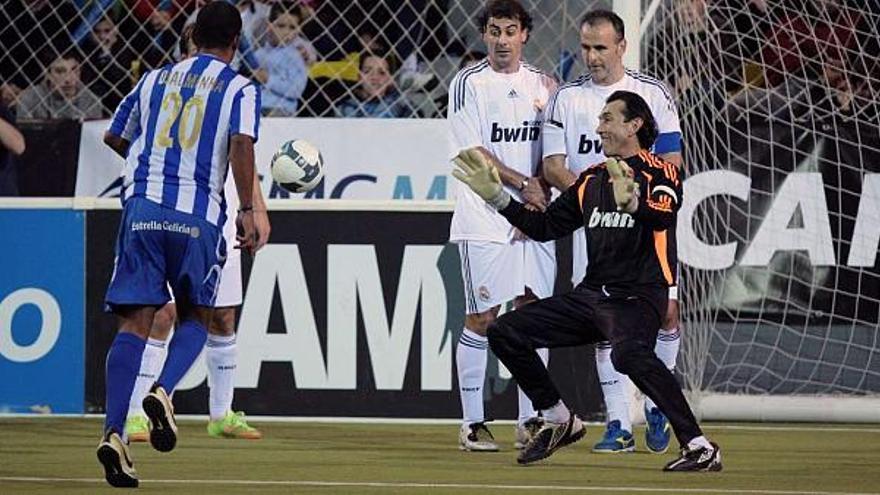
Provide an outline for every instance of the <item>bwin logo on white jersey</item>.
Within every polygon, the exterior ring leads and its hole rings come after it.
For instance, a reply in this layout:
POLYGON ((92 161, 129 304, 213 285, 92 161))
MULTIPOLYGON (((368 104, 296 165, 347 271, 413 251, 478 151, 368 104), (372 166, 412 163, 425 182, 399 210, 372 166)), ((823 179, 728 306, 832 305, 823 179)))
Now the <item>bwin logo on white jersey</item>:
POLYGON ((524 121, 522 127, 507 128, 499 126, 497 122, 492 123, 490 140, 493 142, 537 141, 539 137, 542 123, 541 121, 524 121))
POLYGON ((589 219, 589 228, 603 227, 604 228, 632 228, 634 225, 634 219, 630 214, 625 212, 621 213, 616 211, 612 212, 603 212, 599 211, 598 207, 594 207, 589 219))

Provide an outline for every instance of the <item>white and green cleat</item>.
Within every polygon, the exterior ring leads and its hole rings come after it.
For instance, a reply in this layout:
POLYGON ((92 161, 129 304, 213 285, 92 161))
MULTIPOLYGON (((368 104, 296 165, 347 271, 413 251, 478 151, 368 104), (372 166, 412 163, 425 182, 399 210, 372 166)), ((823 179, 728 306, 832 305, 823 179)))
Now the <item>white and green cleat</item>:
POLYGON ((128 417, 125 426, 125 433, 130 443, 131 442, 148 442, 150 430, 149 421, 145 415, 133 415, 128 417))
POLYGON ((229 411, 223 419, 209 422, 207 426, 207 430, 209 435, 216 438, 229 438, 238 439, 257 440, 262 438, 261 432, 247 423, 244 412, 229 411))

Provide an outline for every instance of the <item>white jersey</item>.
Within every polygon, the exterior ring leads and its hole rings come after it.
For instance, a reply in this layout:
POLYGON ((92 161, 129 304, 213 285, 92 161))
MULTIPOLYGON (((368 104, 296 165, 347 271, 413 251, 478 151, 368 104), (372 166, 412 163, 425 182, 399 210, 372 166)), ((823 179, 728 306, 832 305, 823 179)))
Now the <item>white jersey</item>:
MULTIPOLYGON (((459 71, 451 82, 449 92, 448 119, 450 130, 450 159, 464 149, 480 146, 492 153, 505 165, 528 177, 536 176, 541 159, 541 132, 544 107, 549 98, 548 79, 539 69, 522 62, 518 71, 510 74, 496 72, 489 66, 488 59, 459 71)), ((451 224, 450 241, 465 240, 507 242, 513 238, 514 229, 507 220, 463 184, 456 188, 456 204, 451 224)), ((505 186, 514 197, 519 198, 518 190, 505 186)))
POLYGON ((676 107, 669 91, 661 81, 635 71, 626 70, 624 77, 616 83, 606 86, 594 84, 590 75, 584 75, 574 81, 560 86, 549 102, 543 129, 543 157, 555 155, 566 155, 567 166, 576 176, 589 167, 605 160, 600 138, 596 131, 599 123, 599 115, 608 97, 615 91, 622 90, 633 92, 645 99, 657 123, 659 135, 652 152, 659 154, 681 152, 681 131, 676 107))

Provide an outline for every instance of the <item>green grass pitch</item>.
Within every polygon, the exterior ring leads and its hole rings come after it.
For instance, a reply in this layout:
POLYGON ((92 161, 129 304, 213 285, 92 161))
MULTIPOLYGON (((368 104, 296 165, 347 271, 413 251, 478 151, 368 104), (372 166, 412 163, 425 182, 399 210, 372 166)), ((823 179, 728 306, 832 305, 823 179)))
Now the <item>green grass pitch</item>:
MULTIPOLYGON (((174 494, 361 493, 467 494, 516 493, 622 493, 827 494, 880 493, 880 428, 873 425, 734 425, 706 424, 706 433, 722 446, 724 471, 719 473, 663 473, 660 468, 675 454, 653 455, 645 452, 641 427, 636 432, 639 453, 606 455, 590 453, 590 447, 601 433, 601 426, 589 425, 586 439, 533 466, 517 466, 513 446, 513 425, 497 424, 491 426, 503 448, 500 453, 464 453, 457 449, 457 427, 453 425, 418 425, 290 422, 252 422, 263 430, 265 438, 259 441, 225 440, 208 438, 203 421, 182 421, 177 449, 165 455, 154 451, 146 444, 134 444, 133 454, 141 481, 140 493, 174 494)), ((0 417, 0 494, 83 494, 110 493, 94 455, 102 423, 96 418, 43 418, 25 419, 0 417)))

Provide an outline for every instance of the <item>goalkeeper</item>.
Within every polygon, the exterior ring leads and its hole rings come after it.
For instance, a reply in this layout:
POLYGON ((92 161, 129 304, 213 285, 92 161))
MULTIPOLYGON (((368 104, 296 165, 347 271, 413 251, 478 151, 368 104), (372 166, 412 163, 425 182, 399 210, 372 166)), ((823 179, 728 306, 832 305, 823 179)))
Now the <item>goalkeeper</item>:
POLYGON ((721 469, 720 448, 704 436, 673 375, 654 353, 657 331, 666 308, 671 268, 666 257, 663 232, 674 225, 683 192, 677 168, 646 151, 657 136, 657 126, 646 101, 633 92, 614 91, 599 115, 598 132, 608 159, 604 165, 589 168, 543 212, 531 210, 513 199, 503 189, 496 169, 475 149, 464 150, 454 161, 459 168, 452 173, 512 223, 537 242, 560 238, 585 226, 589 260, 585 278, 569 293, 544 299, 501 316, 487 331, 491 348, 546 419, 546 424, 521 453, 517 460, 523 465, 548 457, 556 450, 583 438, 585 425, 565 405, 534 349, 583 345, 607 340, 611 342, 614 368, 628 375, 640 390, 653 400, 668 418, 682 447, 681 456, 665 465, 666 471, 717 471, 721 469))

